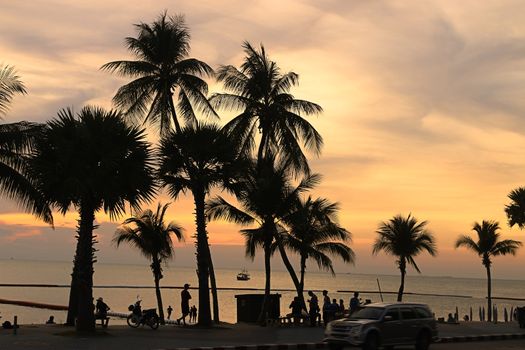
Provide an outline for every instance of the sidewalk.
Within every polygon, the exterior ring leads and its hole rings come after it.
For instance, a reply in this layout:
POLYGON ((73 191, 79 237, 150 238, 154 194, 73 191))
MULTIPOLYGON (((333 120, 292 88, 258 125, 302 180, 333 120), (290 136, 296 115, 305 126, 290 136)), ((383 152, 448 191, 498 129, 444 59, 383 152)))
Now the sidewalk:
MULTIPOLYGON (((18 334, 14 335, 12 330, 0 330, 0 349, 7 350, 13 349, 22 350, 36 349, 49 350, 75 349, 84 350, 110 350, 122 348, 133 349, 165 349, 211 347, 239 346, 257 344, 312 344, 309 348, 314 348, 314 343, 320 343, 323 337, 323 328, 297 327, 263 327, 241 324, 223 326, 211 329, 198 329, 193 327, 165 326, 155 331, 148 328, 131 329, 127 326, 115 325, 103 330, 99 327, 96 335, 88 337, 76 335, 73 329, 58 325, 22 325, 18 330, 18 334)), ((475 322, 469 322, 458 325, 439 324, 440 337, 447 338, 470 336, 505 334, 525 334, 525 329, 520 329, 516 323, 506 323, 494 324, 475 322)))

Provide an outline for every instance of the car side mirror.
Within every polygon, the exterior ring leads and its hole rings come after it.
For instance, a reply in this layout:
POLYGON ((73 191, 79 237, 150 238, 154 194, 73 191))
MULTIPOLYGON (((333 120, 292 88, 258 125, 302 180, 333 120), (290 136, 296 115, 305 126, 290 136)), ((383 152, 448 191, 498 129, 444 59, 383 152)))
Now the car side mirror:
POLYGON ((386 322, 391 321, 393 320, 393 316, 387 315, 385 317, 384 315, 383 321, 386 322))

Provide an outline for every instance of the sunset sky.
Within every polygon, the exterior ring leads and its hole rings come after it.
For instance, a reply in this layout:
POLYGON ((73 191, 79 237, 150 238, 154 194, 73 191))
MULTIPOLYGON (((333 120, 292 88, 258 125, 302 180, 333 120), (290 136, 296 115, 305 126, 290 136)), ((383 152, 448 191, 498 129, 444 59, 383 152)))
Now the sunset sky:
MULTIPOLYGON (((341 207, 340 222, 353 234, 357 263, 355 267, 336 264, 338 272, 397 273, 393 258, 370 255, 377 225, 397 214, 412 214, 419 219, 429 221, 428 227, 437 237, 439 253, 437 258, 422 256, 417 260, 423 274, 470 276, 484 276, 480 259, 472 253, 453 249, 458 234, 469 234, 474 221, 491 219, 500 221, 503 238, 525 240, 525 232, 508 228, 503 210, 509 191, 525 183, 525 1, 436 0, 390 1, 333 0, 257 1, 155 1, 153 5, 140 1, 18 1, 0 0, 0 63, 14 65, 28 89, 28 95, 16 97, 4 122, 27 120, 44 122, 55 116, 60 108, 71 106, 77 110, 88 103, 109 107, 116 89, 127 81, 98 69, 109 61, 132 58, 125 48, 124 37, 135 35, 134 22, 151 22, 166 8, 169 14, 184 14, 191 33, 191 56, 203 60, 215 68, 222 64, 240 65, 243 57, 241 42, 263 43, 272 59, 284 70, 300 74, 300 86, 292 91, 296 97, 316 102, 324 108, 324 114, 309 120, 324 137, 325 145, 320 157, 309 156, 313 171, 323 174, 323 182, 313 194, 339 202, 341 207)), ((55 231, 31 216, 21 213, 14 203, 3 200, 0 209, 0 258, 72 260, 76 214, 73 210, 64 218, 57 214, 55 231)), ((216 265, 226 267, 252 266, 243 257, 242 241, 235 225, 211 222, 209 230, 216 265)), ((110 243, 116 224, 100 213, 97 217, 99 224, 99 262, 142 262, 141 257, 127 248, 116 250, 110 243)), ((187 243, 178 249, 175 265, 190 266, 194 263, 193 245, 190 237, 194 229, 191 198, 183 198, 173 204, 168 216, 186 227, 187 243)), ((494 260, 494 278, 523 279, 524 250, 515 257, 501 257, 494 260)), ((221 87, 210 80, 210 91, 219 91, 221 87)), ((231 116, 224 114, 221 123, 227 122, 231 116)), ((171 201, 167 196, 161 196, 161 202, 171 201)))

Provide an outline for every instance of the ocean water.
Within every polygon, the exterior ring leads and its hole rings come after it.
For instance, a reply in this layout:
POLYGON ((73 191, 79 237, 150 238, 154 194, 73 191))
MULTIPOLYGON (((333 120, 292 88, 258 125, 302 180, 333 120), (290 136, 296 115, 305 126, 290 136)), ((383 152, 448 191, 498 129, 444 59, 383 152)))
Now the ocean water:
MULTIPOLYGON (((404 301, 427 303, 439 318, 454 312, 457 306, 461 317, 469 312, 472 306, 474 320, 478 320, 478 307, 486 305, 486 280, 480 279, 408 275, 406 279, 405 292, 418 294, 405 294, 404 301)), ((97 263, 95 267, 94 284, 94 297, 102 297, 114 312, 127 312, 127 306, 140 297, 144 308, 156 307, 156 301, 152 274, 147 264, 138 265, 102 264, 97 263)), ((354 290, 361 291, 360 296, 363 300, 381 301, 378 293, 377 278, 383 292, 397 292, 400 276, 358 274, 339 274, 334 277, 330 274, 308 271, 306 277, 306 290, 319 290, 328 289, 330 298, 344 299, 346 307, 354 290)), ((38 284, 69 285, 72 266, 67 262, 59 262, 0 260, 0 284, 38 284)), ((164 307, 172 306, 174 310, 172 317, 180 315, 180 289, 175 289, 189 282, 193 288, 197 288, 197 279, 195 269, 169 266, 164 271, 164 277, 161 282, 164 307)), ((0 287, 0 298, 63 305, 67 305, 69 292, 69 287, 0 287)), ((16 314, 20 324, 44 323, 50 315, 54 315, 57 322, 65 322, 66 312, 0 304, 0 314, 3 320, 12 320, 16 314)), ((251 281, 236 281, 236 274, 241 271, 226 269, 216 269, 216 275, 218 288, 251 288, 260 289, 264 288, 264 271, 250 271, 251 281)), ((289 312, 288 306, 294 296, 292 283, 287 271, 272 271, 272 289, 281 294, 281 315, 289 312)), ((262 291, 220 290, 219 297, 221 321, 236 323, 236 294, 262 293, 262 291)), ((504 298, 524 298, 525 280, 493 280, 493 296, 504 298)), ((499 308, 499 319, 503 320, 503 309, 525 305, 525 301, 514 301, 506 299, 497 299, 493 301, 499 308)), ((191 303, 198 307, 197 290, 193 289, 189 291, 193 297, 191 303)), ((383 294, 384 301, 395 301, 397 294, 383 294)))

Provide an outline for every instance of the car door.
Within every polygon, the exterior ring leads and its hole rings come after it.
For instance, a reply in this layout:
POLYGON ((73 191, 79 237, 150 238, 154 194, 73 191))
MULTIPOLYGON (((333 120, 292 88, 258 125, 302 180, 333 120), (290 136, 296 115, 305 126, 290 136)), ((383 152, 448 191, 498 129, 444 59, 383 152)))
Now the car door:
POLYGON ((420 321, 414 309, 410 307, 403 307, 400 309, 401 317, 401 321, 403 325, 402 334, 403 332, 403 342, 410 343, 415 342, 420 326, 420 321))
POLYGON ((401 343, 403 339, 399 336, 402 335, 402 325, 400 317, 400 312, 398 307, 391 307, 385 312, 381 326, 382 330, 382 343, 385 345, 401 343))

